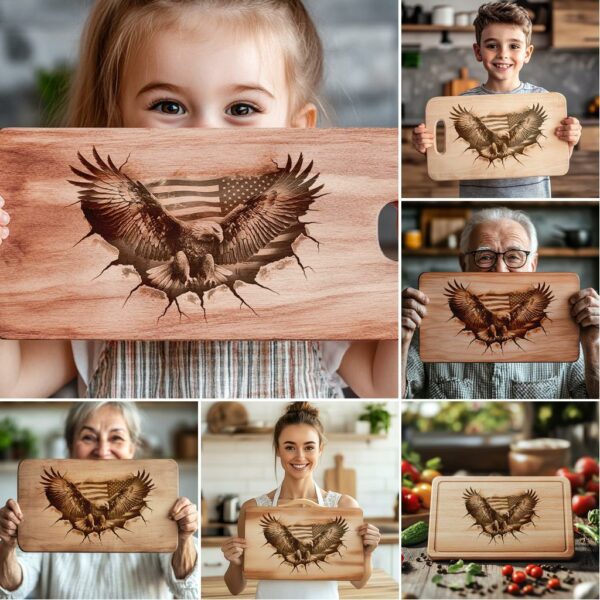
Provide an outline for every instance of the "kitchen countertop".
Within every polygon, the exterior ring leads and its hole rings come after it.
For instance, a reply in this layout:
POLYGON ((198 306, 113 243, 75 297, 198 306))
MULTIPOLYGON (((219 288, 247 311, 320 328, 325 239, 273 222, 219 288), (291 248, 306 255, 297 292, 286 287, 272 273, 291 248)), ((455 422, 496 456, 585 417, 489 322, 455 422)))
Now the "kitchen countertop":
MULTIPOLYGON (((372 600, 397 600, 399 596, 399 588, 398 584, 391 576, 381 569, 375 569, 366 587, 361 589, 357 589, 349 582, 345 581, 339 583, 339 593, 340 599, 372 600)), ((231 600, 232 596, 228 590, 224 582, 223 577, 203 577, 201 580, 201 598, 231 600)), ((235 598, 255 598, 257 581, 248 581, 246 589, 235 598)))
MULTIPOLYGON (((456 591, 431 583, 431 579, 437 572, 437 564, 447 568, 450 561, 435 561, 429 566, 421 555, 426 553, 427 541, 419 545, 401 548, 405 560, 402 571, 402 591, 414 598, 425 598, 429 599, 442 598, 482 598, 477 592, 466 589, 462 592, 456 591), (405 566, 408 561, 410 568, 405 566)), ((580 537, 575 537, 575 556, 569 561, 556 561, 542 560, 541 565, 560 565, 561 569, 555 573, 560 580, 562 589, 544 595, 555 598, 573 598, 573 589, 577 583, 589 581, 598 583, 598 548, 585 543, 580 537), (571 577, 579 581, 569 584, 562 583, 568 576, 567 570, 571 571, 571 577)), ((481 565, 486 576, 476 578, 481 585, 485 597, 502 598, 515 598, 504 591, 507 585, 507 579, 501 575, 502 565, 511 564, 517 570, 524 570, 526 565, 532 563, 541 564, 533 559, 526 561, 513 561, 508 558, 503 561, 494 561, 466 560, 465 563, 475 562, 481 565)), ((446 585, 453 582, 464 583, 464 573, 451 575, 443 575, 443 580, 446 585)), ((545 586, 548 571, 544 567, 544 575, 540 580, 545 586)))

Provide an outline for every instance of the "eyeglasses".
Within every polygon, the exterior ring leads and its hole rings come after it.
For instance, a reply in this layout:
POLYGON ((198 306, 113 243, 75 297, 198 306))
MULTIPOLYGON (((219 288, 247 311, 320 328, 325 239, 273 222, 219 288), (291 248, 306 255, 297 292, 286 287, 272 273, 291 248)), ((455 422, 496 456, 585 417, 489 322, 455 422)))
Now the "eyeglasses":
POLYGON ((502 256, 505 265, 509 268, 515 269, 523 267, 527 261, 528 257, 531 253, 531 251, 513 249, 505 252, 496 252, 489 250, 478 250, 465 253, 472 256, 473 254, 475 264, 480 268, 485 269, 489 269, 495 266, 498 260, 498 256, 502 256))

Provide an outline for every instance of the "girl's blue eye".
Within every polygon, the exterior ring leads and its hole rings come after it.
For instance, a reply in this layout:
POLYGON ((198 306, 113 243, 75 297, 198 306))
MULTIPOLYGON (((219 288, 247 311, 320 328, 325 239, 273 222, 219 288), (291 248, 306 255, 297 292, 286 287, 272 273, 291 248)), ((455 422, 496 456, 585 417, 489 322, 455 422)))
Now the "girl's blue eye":
POLYGON ((246 117, 252 115, 253 113, 260 112, 256 107, 247 103, 240 102, 232 105, 225 110, 226 114, 236 117, 246 117))
POLYGON ((152 104, 151 109, 165 114, 174 115, 180 115, 185 114, 185 110, 183 106, 177 102, 171 101, 162 101, 152 104))

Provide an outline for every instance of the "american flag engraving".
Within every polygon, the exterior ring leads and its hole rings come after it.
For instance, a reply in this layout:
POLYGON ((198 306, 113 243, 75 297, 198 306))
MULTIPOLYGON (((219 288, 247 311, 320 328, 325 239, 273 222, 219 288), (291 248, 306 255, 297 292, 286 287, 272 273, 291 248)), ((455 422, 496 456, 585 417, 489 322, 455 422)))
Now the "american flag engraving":
POLYGON ((114 265, 132 265, 140 276, 141 282, 132 289, 125 302, 139 288, 145 285, 163 291, 169 301, 160 319, 172 304, 176 304, 180 317, 184 314, 178 302, 179 295, 191 293, 198 297, 204 310, 204 292, 224 284, 240 301, 254 311, 236 290, 242 282, 265 287, 255 280, 262 266, 292 256, 306 277, 306 268, 294 250, 293 244, 301 235, 317 242, 306 230, 310 222, 304 218, 324 186, 315 184, 320 174, 314 174, 312 161, 305 166, 302 153, 294 163, 290 155, 282 168, 275 163, 268 171, 254 175, 235 175, 203 180, 166 178, 145 183, 129 177, 126 168, 127 161, 117 168, 110 155, 103 159, 93 147, 94 163, 78 153, 79 161, 83 168, 70 167, 79 180, 69 181, 80 189, 78 202, 92 229, 81 241, 97 233, 119 250, 119 257, 106 266, 100 274, 114 265))

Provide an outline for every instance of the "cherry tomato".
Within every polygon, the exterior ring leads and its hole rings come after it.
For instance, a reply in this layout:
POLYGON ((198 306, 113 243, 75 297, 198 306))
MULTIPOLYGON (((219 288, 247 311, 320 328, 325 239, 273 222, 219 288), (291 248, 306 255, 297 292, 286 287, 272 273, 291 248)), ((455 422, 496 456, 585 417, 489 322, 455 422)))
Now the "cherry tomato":
POLYGON ((582 473, 575 473, 571 471, 567 467, 561 468, 556 471, 556 475, 565 477, 570 480, 571 488, 571 493, 574 494, 576 493, 577 489, 583 487, 585 484, 585 479, 582 473))
POLYGON ((421 505, 419 498, 417 495, 410 493, 403 497, 402 502, 402 509, 404 513, 410 513, 408 514, 414 513, 418 511, 421 505))
POLYGON ((515 584, 519 584, 523 583, 526 579, 527 576, 526 576, 525 572, 521 571, 517 571, 512 574, 512 580, 515 584))
POLYGON ((518 585, 514 583, 511 583, 507 588, 506 590, 509 594, 516 595, 520 593, 520 589, 518 585))
POLYGON ((531 564, 530 564, 526 566, 525 571, 527 575, 530 575, 531 568, 532 569, 537 565, 531 564))
POLYGON ((533 593, 533 585, 529 584, 527 584, 521 590, 523 594, 529 594, 533 593))
POLYGON ((588 481, 585 488, 587 492, 589 492, 593 493, 596 497, 598 500, 599 492, 599 482, 596 480, 591 480, 589 481, 588 481))
POLYGON ((513 567, 510 565, 505 565, 502 569, 502 575, 505 576, 510 576, 513 572, 513 567))
POLYGON ((412 479, 413 483, 419 482, 420 476, 419 471, 407 460, 403 460, 401 466, 401 470, 402 474, 412 479))
POLYGON ((577 516, 584 517, 587 515, 588 511, 595 509, 597 505, 596 499, 593 494, 587 494, 581 495, 577 494, 572 497, 572 507, 573 511, 577 516))
POLYGON ((529 573, 530 576, 535 579, 539 579, 543 574, 543 570, 538 566, 533 566, 529 573))
POLYGON ((425 469, 420 475, 420 481, 423 482, 432 483, 433 479, 436 477, 441 476, 441 473, 439 471, 431 469, 425 469))
POLYGON ((584 476, 586 481, 590 479, 595 475, 598 476, 599 472, 599 467, 597 462, 591 457, 587 456, 581 458, 575 463, 574 470, 575 472, 580 473, 584 476))
POLYGON ((560 587, 560 580, 557 578, 550 578, 547 584, 547 588, 550 589, 556 589, 560 587))
POLYGON ((412 489, 412 493, 418 496, 422 503, 425 508, 430 508, 432 487, 429 483, 419 483, 412 489))

